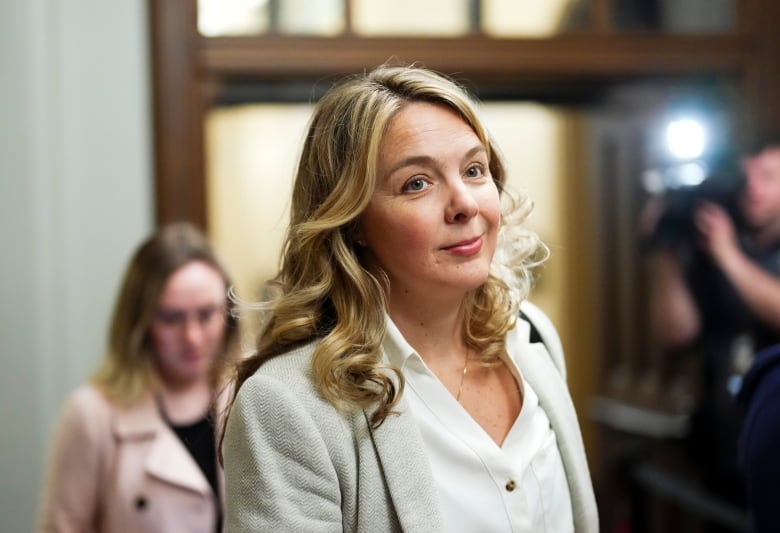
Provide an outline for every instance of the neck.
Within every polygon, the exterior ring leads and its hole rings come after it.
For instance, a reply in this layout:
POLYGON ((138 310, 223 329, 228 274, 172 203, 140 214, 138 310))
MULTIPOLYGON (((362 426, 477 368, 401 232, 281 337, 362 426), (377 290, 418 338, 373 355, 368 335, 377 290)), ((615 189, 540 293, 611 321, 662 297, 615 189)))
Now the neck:
POLYGON ((191 382, 170 384, 163 380, 158 393, 158 401, 169 421, 175 424, 186 424, 198 420, 206 414, 211 405, 213 397, 213 389, 208 379, 201 379, 191 382))
POLYGON ((415 306, 411 308, 399 305, 392 305, 389 313, 394 322, 407 341, 420 355, 427 364, 440 364, 452 358, 462 361, 466 347, 463 341, 463 314, 462 305, 456 305, 433 308, 429 307, 415 306))

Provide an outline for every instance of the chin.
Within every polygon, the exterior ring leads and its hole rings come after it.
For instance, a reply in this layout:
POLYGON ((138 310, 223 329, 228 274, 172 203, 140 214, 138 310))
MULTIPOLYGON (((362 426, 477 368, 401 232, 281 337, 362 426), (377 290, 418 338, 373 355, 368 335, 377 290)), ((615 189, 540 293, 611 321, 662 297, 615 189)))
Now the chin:
POLYGON ((467 291, 475 290, 483 285, 487 282, 489 275, 489 271, 485 271, 487 272, 477 274, 463 278, 456 284, 461 287, 467 291))
POLYGON ((198 365, 186 367, 180 369, 180 375, 182 379, 192 380, 196 380, 200 378, 209 373, 210 367, 205 365, 198 365))

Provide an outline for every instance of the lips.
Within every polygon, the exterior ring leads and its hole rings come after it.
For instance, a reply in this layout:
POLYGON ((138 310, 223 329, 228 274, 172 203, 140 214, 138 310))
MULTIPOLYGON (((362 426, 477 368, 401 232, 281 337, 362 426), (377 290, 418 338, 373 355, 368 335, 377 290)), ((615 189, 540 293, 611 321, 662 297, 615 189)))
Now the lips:
POLYGON ((471 239, 465 240, 443 248, 445 250, 456 255, 467 256, 473 255, 477 253, 481 250, 483 242, 481 236, 471 239))
POLYGON ((198 363, 202 358, 201 353, 196 351, 189 351, 187 352, 183 352, 180 357, 182 361, 188 364, 198 363))

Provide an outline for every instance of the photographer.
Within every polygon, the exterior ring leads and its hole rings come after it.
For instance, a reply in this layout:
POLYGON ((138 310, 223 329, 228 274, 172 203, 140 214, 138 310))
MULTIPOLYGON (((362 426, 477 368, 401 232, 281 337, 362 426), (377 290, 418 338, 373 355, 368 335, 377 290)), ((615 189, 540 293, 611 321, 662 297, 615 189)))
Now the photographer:
MULTIPOLYGON (((673 351, 693 350, 701 358, 701 402, 694 418, 691 438, 692 456, 699 461, 705 486, 713 493, 736 504, 744 504, 743 485, 737 466, 736 451, 740 422, 734 398, 742 375, 747 371, 755 352, 780 341, 780 135, 774 134, 760 139, 740 161, 744 180, 735 198, 735 209, 732 214, 723 204, 708 200, 698 200, 692 207, 692 239, 655 239, 659 245, 650 252, 651 286, 649 307, 652 333, 663 349, 673 351)), ((658 234, 664 223, 666 205, 654 201, 646 207, 639 225, 658 234)))

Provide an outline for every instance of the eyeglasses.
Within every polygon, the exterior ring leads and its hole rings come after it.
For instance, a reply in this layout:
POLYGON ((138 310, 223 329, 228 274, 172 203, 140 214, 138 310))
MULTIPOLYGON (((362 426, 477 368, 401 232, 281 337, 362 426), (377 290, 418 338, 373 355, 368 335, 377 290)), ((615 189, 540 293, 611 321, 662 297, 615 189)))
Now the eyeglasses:
POLYGON ((155 311, 153 321, 163 328, 180 329, 185 327, 189 324, 191 320, 201 327, 208 327, 224 321, 226 314, 226 306, 224 305, 210 305, 191 310, 181 309, 168 309, 162 308, 155 311))

